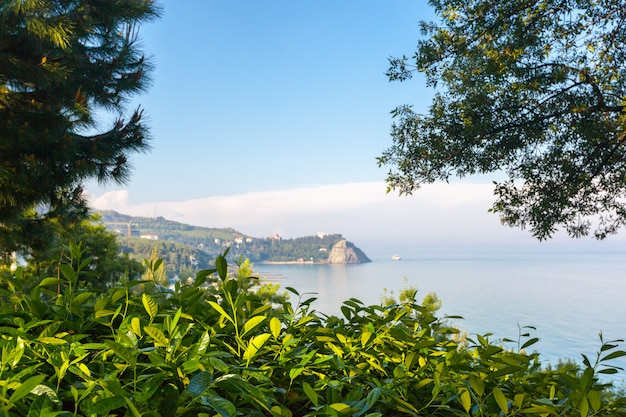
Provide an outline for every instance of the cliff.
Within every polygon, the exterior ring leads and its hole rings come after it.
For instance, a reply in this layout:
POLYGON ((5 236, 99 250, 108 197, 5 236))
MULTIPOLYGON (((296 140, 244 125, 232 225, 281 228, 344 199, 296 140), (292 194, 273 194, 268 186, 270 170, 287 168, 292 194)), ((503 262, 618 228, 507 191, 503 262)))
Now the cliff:
POLYGON ((372 261, 365 255, 365 253, 353 244, 344 239, 336 243, 332 248, 328 256, 328 263, 333 264, 354 264, 370 262, 372 261))

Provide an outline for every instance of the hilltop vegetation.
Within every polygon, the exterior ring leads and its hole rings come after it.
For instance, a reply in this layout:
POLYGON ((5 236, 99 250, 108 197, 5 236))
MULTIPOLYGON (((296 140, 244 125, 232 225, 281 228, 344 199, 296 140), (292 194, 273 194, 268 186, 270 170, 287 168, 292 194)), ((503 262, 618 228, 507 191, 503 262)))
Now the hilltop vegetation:
POLYGON ((227 249, 229 250, 229 259, 234 260, 241 258, 248 259, 253 263, 274 262, 305 262, 322 263, 327 262, 329 253, 334 245, 345 238, 340 234, 321 234, 291 239, 283 239, 278 236, 274 236, 262 238, 252 237, 231 228, 211 228, 194 226, 173 221, 160 217, 151 218, 130 216, 111 211, 99 212, 108 229, 120 234, 118 241, 121 251, 139 259, 149 258, 153 248, 157 249, 158 256, 164 259, 167 269, 168 278, 192 276, 199 270, 208 268, 214 258, 227 249))

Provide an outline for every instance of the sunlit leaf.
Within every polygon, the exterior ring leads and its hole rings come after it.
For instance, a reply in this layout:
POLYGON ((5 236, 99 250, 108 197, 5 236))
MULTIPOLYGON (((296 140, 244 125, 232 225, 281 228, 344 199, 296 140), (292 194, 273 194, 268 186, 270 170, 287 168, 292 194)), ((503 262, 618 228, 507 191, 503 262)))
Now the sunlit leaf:
POLYGON ((264 333, 252 337, 250 340, 243 356, 249 363, 252 359, 262 347, 270 337, 270 333, 264 333))
POLYGON ((158 344, 162 346, 167 346, 169 345, 169 341, 162 331, 156 327, 152 326, 145 326, 143 329, 145 333, 149 335, 154 341, 156 346, 158 344))
POLYGON ((152 321, 158 312, 158 305, 156 301, 155 301, 153 297, 146 293, 142 293, 142 303, 146 312, 148 313, 152 321))
POLYGON ((133 332, 136 336, 140 338, 142 337, 141 328, 141 323, 139 318, 134 316, 131 320, 131 328, 133 332))
POLYGON ((492 393, 496 402, 501 410, 505 415, 508 413, 508 402, 501 389, 497 387, 493 387, 492 393))
POLYGON ((277 405, 271 408, 272 417, 292 417, 292 412, 287 408, 283 406, 277 405))
POLYGON ((233 320, 219 304, 213 301, 208 301, 209 305, 210 305, 223 317, 229 321, 233 324, 236 324, 233 320))
POLYGON ((249 332, 261 324, 267 317, 265 316, 255 316, 250 318, 250 319, 246 321, 243 327, 243 331, 241 335, 242 337, 246 335, 249 332))
POLYGON ((351 410, 350 406, 344 403, 332 403, 334 404, 330 404, 330 408, 340 413, 346 413, 350 411, 351 410))
POLYGON ((34 389, 42 382, 46 379, 46 375, 36 375, 29 378, 18 386, 9 398, 9 403, 15 403, 19 400, 27 395, 34 389))
POLYGON ((65 282, 63 280, 56 278, 48 277, 50 278, 45 278, 37 285, 40 287, 54 285, 58 285, 65 282))
POLYGON ((40 337, 36 339, 36 340, 42 343, 52 345, 63 345, 67 343, 67 341, 66 340, 54 337, 40 337))
POLYGON ((270 330, 275 339, 280 335, 281 329, 281 323, 279 319, 275 317, 271 317, 273 318, 270 321, 270 330))
POLYGON ((468 412, 471 406, 471 399, 470 394, 468 389, 464 388, 460 388, 458 397, 461 404, 465 411, 468 412))

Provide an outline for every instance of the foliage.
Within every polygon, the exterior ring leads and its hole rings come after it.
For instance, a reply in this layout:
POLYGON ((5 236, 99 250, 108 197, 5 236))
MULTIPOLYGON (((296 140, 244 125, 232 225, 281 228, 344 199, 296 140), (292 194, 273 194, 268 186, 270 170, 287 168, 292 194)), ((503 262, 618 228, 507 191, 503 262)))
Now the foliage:
POLYGON ((333 245, 343 239, 342 234, 326 234, 322 236, 308 236, 291 239, 273 238, 253 238, 230 228, 210 228, 194 226, 165 219, 161 217, 152 218, 128 216, 111 211, 101 211, 101 215, 105 224, 109 226, 120 226, 116 229, 126 234, 130 225, 132 233, 157 235, 159 240, 153 241, 125 236, 120 238, 120 245, 124 250, 134 254, 139 258, 149 257, 152 247, 156 246, 160 254, 173 253, 167 261, 168 267, 173 269, 169 272, 170 278, 176 275, 180 277, 196 273, 198 268, 194 269, 189 260, 189 256, 195 256, 199 268, 207 268, 211 259, 228 249, 232 261, 242 256, 254 262, 283 262, 303 260, 304 261, 325 262, 333 245), (176 243, 188 246, 184 248, 176 243))
POLYGON ((119 249, 122 253, 134 259, 138 260, 151 259, 153 252, 157 252, 163 260, 166 266, 165 271, 167 279, 171 281, 177 277, 183 279, 194 277, 199 270, 209 268, 212 260, 208 254, 197 248, 169 241, 145 239, 134 237, 121 236, 117 238, 119 249))
POLYGON ((549 239, 561 226, 574 238, 592 233, 600 240, 626 224, 626 116, 623 99, 626 94, 626 53, 623 46, 626 41, 626 7, 623 1, 517 0, 498 2, 483 0, 429 0, 440 22, 420 24, 424 37, 419 43, 415 57, 391 59, 390 80, 407 80, 416 71, 425 75, 428 85, 438 89, 427 114, 418 114, 409 106, 398 107, 392 113, 396 120, 392 129, 393 144, 378 159, 379 165, 391 165, 387 179, 389 190, 396 189, 402 194, 409 194, 424 183, 469 175, 504 171, 509 179, 495 184, 496 200, 491 210, 499 214, 504 224, 530 229, 537 239, 549 239))
MULTIPOLYGON (((108 231, 99 221, 99 216, 93 215, 89 218, 62 226, 57 220, 52 221, 48 224, 52 229, 48 241, 45 246, 39 249, 31 248, 30 253, 24 257, 28 261, 24 267, 24 279, 35 283, 44 278, 59 275, 59 265, 70 259, 70 247, 62 242, 79 242, 85 256, 91 258, 88 268, 80 278, 78 285, 95 289, 102 289, 118 283, 121 276, 127 274, 131 277, 138 277, 143 270, 141 263, 130 258, 125 254, 119 254, 119 250, 116 236, 108 231)), ((10 265, 5 261, 5 268, 10 265)))
MULTIPOLYGON (((65 264, 60 278, 46 278, 30 293, 21 292, 19 274, 4 279, 0 288, 9 301, 1 305, 0 416, 94 416, 117 415, 144 416, 364 416, 493 416, 533 415, 546 416, 626 415, 625 399, 597 380, 599 373, 617 371, 609 361, 626 353, 617 349, 617 342, 603 342, 596 361, 584 357, 581 369, 566 366, 556 369, 540 369, 539 355, 523 353, 537 340, 529 337, 516 352, 490 342, 488 334, 469 339, 467 348, 461 347, 449 336, 457 333, 412 300, 388 306, 366 306, 354 298, 346 301, 341 310, 344 317, 324 316, 311 309, 312 298, 287 288, 298 300, 296 304, 285 303, 281 309, 274 309, 251 292, 240 289, 239 280, 229 275, 226 258, 220 254, 215 261, 215 268, 198 273, 192 284, 178 283, 173 292, 151 294, 134 290, 144 283, 126 280, 120 286, 101 292, 76 288, 77 278, 88 265, 88 260, 65 264), (206 283, 218 279, 219 291, 213 295, 205 291, 206 283)), ((72 255, 80 260, 80 249, 75 246, 72 255)))
POLYGON ((8 252, 37 244, 45 244, 48 219, 82 218, 86 212, 81 185, 85 179, 122 182, 129 177, 128 153, 148 150, 147 129, 142 120, 142 111, 136 110, 126 119, 123 115, 127 100, 145 88, 149 81, 150 65, 139 48, 138 25, 157 17, 159 10, 151 0, 75 1, 7 0, 0 3, 0 225, 0 251, 8 252), (103 119, 110 116, 118 117, 108 130, 101 130, 103 119))

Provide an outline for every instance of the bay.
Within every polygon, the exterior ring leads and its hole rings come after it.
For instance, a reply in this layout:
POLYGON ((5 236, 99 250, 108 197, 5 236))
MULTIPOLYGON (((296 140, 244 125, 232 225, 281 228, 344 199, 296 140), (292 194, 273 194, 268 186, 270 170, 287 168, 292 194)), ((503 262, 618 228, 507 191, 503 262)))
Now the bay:
MULTIPOLYGON (((530 330, 531 336, 541 339, 531 349, 540 352, 543 365, 569 359, 581 363, 581 354, 586 354, 593 363, 601 345, 599 337, 600 331, 605 341, 626 339, 626 252, 601 253, 595 252, 496 252, 420 253, 402 254, 402 260, 394 261, 389 257, 374 259, 371 263, 352 265, 323 265, 301 264, 256 266, 254 271, 285 287, 294 287, 300 294, 311 293, 317 298, 312 307, 317 311, 327 315, 341 315, 340 308, 343 302, 350 298, 356 298, 368 305, 380 304, 383 293, 396 295, 406 286, 418 288, 417 300, 421 301, 426 294, 433 292, 444 302, 439 315, 461 315, 464 320, 453 320, 453 324, 471 335, 492 333, 491 339, 497 341, 507 338, 517 340, 521 326, 533 326, 537 330, 530 330)), ((626 368, 626 358, 621 358, 610 363, 626 368)), ((625 377, 622 371, 611 379, 623 384, 625 377)), ((295 297, 291 295, 291 303, 296 303, 295 297)))

